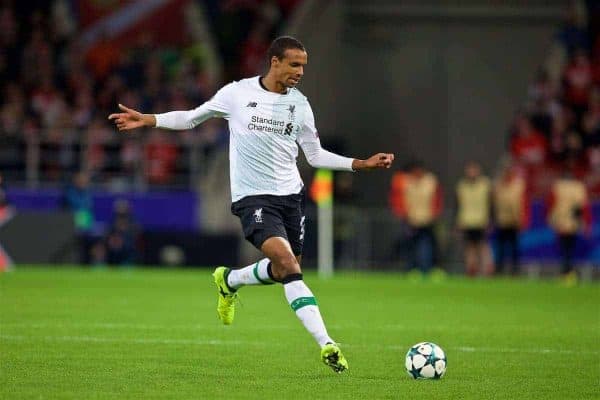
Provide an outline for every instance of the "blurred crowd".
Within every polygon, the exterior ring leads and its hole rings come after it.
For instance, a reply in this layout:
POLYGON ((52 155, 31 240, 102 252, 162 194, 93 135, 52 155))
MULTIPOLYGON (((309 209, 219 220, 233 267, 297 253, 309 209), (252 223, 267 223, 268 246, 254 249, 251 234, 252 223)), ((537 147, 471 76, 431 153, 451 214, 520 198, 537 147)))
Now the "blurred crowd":
MULTIPOLYGON (((15 0, 0 0, 0 173, 0 221, 6 213, 5 182, 10 184, 35 181, 36 185, 49 183, 63 188, 63 206, 73 213, 80 262, 95 265, 111 264, 128 265, 139 262, 141 253, 140 228, 133 217, 128 202, 115 202, 113 223, 100 227, 95 221, 91 188, 100 183, 121 190, 162 186, 189 185, 192 172, 192 158, 202 158, 225 149, 229 134, 223 121, 211 119, 193 131, 162 132, 154 130, 127 135, 118 133, 106 118, 121 103, 143 112, 152 113, 194 108, 208 99, 224 82, 261 73, 266 65, 264 57, 270 42, 300 0, 189 0, 187 5, 201 8, 201 18, 194 22, 202 24, 212 43, 196 39, 188 26, 181 44, 173 45, 160 44, 153 31, 144 31, 124 44, 104 31, 91 47, 82 40, 85 32, 78 9, 82 2, 62 0, 19 2, 15 0)), ((109 11, 113 12, 126 2, 114 1, 109 11)))
POLYGON ((534 197, 546 196, 550 192, 553 181, 567 169, 584 183, 592 196, 600 197, 600 30, 600 7, 592 4, 587 9, 582 2, 572 2, 566 21, 557 34, 548 58, 540 68, 529 88, 527 101, 514 118, 509 137, 509 149, 513 162, 521 167, 527 180, 528 189, 534 197))
POLYGON ((77 17, 77 2, 65 0, 19 2, 15 0, 2 0, 0 5, 0 168, 8 181, 22 181, 34 179, 41 182, 66 181, 77 171, 84 170, 94 183, 123 179, 127 185, 142 170, 144 182, 160 185, 189 182, 191 146, 199 146, 203 155, 223 146, 227 140, 225 125, 219 121, 206 122, 194 132, 184 131, 167 135, 154 132, 132 135, 118 134, 105 118, 121 103, 148 113, 194 108, 209 98, 225 81, 260 72, 266 48, 282 22, 299 0, 227 0, 189 0, 204 10, 206 28, 216 40, 218 52, 213 58, 206 44, 193 39, 191 33, 186 33, 185 44, 176 48, 157 45, 152 32, 143 32, 130 43, 123 45, 104 33, 93 46, 84 46, 80 40, 83 32, 77 17))
POLYGON ((106 226, 99 226, 95 220, 93 202, 89 177, 85 172, 78 172, 73 177, 72 181, 64 187, 62 200, 64 208, 72 212, 74 220, 76 246, 78 251, 78 261, 83 264, 88 264, 96 266, 103 266, 107 264, 125 266, 131 266, 141 261, 140 256, 143 245, 141 238, 141 229, 134 216, 129 202, 123 199, 116 200, 113 205, 111 222, 106 226))
MULTIPOLYGON (((555 235, 555 245, 560 261, 560 271, 568 285, 577 282, 576 249, 580 251, 579 257, 587 258, 593 238, 591 200, 600 198, 600 5, 572 2, 565 22, 557 34, 548 59, 540 68, 529 88, 525 105, 515 114, 508 137, 507 157, 500 162, 493 180, 485 175, 479 163, 470 160, 464 167, 464 174, 453 189, 453 203, 449 208, 454 232, 462 236, 463 259, 466 273, 471 276, 481 275, 488 276, 498 272, 521 273, 521 233, 531 227, 532 201, 542 201, 544 220, 555 235)), ((420 163, 413 163, 393 176, 389 197, 391 211, 403 223, 396 252, 407 261, 408 268, 424 274, 435 274, 440 250, 436 228, 443 216, 442 187, 435 174, 420 163)))
MULTIPOLYGON (((147 185, 189 185, 193 159, 224 149, 228 135, 223 121, 210 120, 194 131, 181 131, 165 134, 156 130, 127 135, 118 133, 106 118, 120 104, 148 113, 193 108, 208 99, 224 82, 262 73, 266 65, 264 57, 269 44, 301 0, 188 0, 203 11, 198 23, 203 24, 215 46, 186 31, 178 46, 160 45, 152 31, 144 31, 126 43, 118 42, 105 31, 91 47, 81 41, 84 32, 75 2, 67 0, 0 0, 0 169, 4 180, 0 182, 0 211, 7 209, 4 197, 5 182, 59 182, 64 188, 64 206, 73 211, 79 235, 82 261, 97 264, 109 263, 130 264, 138 258, 137 227, 124 203, 115 204, 115 222, 101 233, 94 232, 90 185, 118 182, 120 188, 136 188, 139 181, 147 185)), ((565 275, 572 272, 576 237, 590 230, 589 199, 600 198, 600 7, 591 2, 574 1, 569 8, 567 18, 557 34, 548 55, 529 87, 526 100, 513 119, 507 139, 508 161, 502 164, 494 179, 487 178, 475 161, 466 164, 464 177, 456 184, 453 223, 464 239, 465 263, 468 274, 489 274, 505 268, 514 273, 519 269, 519 233, 528 227, 531 199, 544 199, 548 223, 556 231, 565 275), (491 225, 495 228, 496 251, 494 258, 488 243, 491 225)), ((418 162, 395 174, 390 191, 390 208, 405 224, 408 240, 403 244, 411 267, 429 273, 440 257, 435 226, 443 214, 443 191, 434 173, 418 162)))
MULTIPOLYGON (((464 173, 453 189, 454 201, 449 205, 451 233, 461 237, 465 272, 470 276, 490 276, 496 273, 519 274, 521 270, 521 249, 520 240, 522 232, 531 228, 532 199, 527 188, 527 181, 520 167, 508 163, 502 166, 499 175, 492 179, 485 175, 480 164, 475 161, 468 161, 464 168, 464 173)), ((390 209, 402 224, 395 251, 396 257, 406 261, 407 269, 423 274, 439 275, 444 273, 434 267, 440 262, 439 228, 444 218, 443 189, 436 175, 421 163, 415 162, 394 174, 389 194, 390 209)), ((554 180, 544 201, 544 218, 548 227, 554 232, 561 265, 560 271, 568 282, 576 282, 578 277, 575 268, 577 241, 593 242, 591 203, 585 185, 567 168, 562 175, 554 180)), ((588 245, 579 247, 589 250, 588 245)))

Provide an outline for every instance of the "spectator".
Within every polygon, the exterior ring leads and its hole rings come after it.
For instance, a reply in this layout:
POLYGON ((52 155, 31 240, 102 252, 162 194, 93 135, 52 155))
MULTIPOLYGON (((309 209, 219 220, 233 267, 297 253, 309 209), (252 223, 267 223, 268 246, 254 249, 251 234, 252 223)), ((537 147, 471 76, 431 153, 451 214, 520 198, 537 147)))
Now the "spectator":
POLYGON ((506 166, 502 172, 500 177, 494 182, 493 195, 494 222, 496 229, 496 235, 497 257, 496 263, 498 267, 498 271, 506 271, 505 267, 506 253, 510 254, 511 262, 511 267, 510 271, 514 276, 519 272, 520 264, 520 251, 519 238, 520 232, 528 226, 529 222, 529 201, 527 195, 525 179, 521 175, 517 167, 513 166, 506 166))
POLYGON ((104 119, 98 117, 91 121, 93 122, 87 127, 86 136, 87 141, 85 151, 85 167, 89 174, 97 180, 107 163, 107 147, 115 138, 115 132, 108 127, 104 119))
POLYGON ((73 213, 75 229, 76 229, 76 237, 79 249, 79 263, 90 264, 90 250, 94 243, 93 231, 94 223, 93 202, 89 186, 89 175, 82 170, 74 175, 72 182, 66 189, 64 195, 64 201, 65 207, 73 213))
POLYGON ((514 125, 512 137, 510 143, 511 153, 515 160, 530 165, 539 165, 545 161, 547 146, 547 142, 543 135, 534 129, 528 117, 523 114, 519 114, 516 118, 514 125))
POLYGON ((436 242, 433 229, 435 223, 441 214, 442 206, 442 195, 441 188, 435 175, 424 168, 422 164, 417 162, 409 167, 409 173, 405 175, 397 175, 393 178, 390 196, 392 210, 407 222, 410 232, 411 249, 410 268, 416 268, 422 273, 429 273, 433 267, 436 248, 436 242))
POLYGON ((559 164, 563 162, 565 158, 566 146, 566 135, 569 125, 567 118, 563 112, 557 114, 552 123, 552 129, 549 137, 548 152, 548 161, 554 164, 559 164))
POLYGON ((556 97, 557 89, 554 84, 551 80, 548 73, 545 69, 540 69, 537 73, 535 79, 533 83, 529 88, 529 98, 534 102, 540 102, 543 104, 553 101, 556 97))
POLYGON ((567 7, 564 25, 558 33, 558 39, 566 49, 569 55, 573 54, 578 49, 585 49, 589 48, 589 39, 588 32, 586 28, 587 22, 587 14, 584 5, 577 1, 572 1, 567 7))
POLYGON ((592 71, 592 78, 595 85, 600 85, 600 36, 596 36, 595 45, 593 49, 592 66, 591 65, 592 71))
POLYGON ((253 26, 247 39, 242 46, 241 53, 241 57, 240 76, 253 76, 263 74, 265 69, 264 56, 268 49, 270 42, 266 25, 258 23, 253 26))
POLYGON ((125 176, 129 179, 133 179, 137 173, 139 167, 141 162, 141 151, 140 146, 136 138, 128 137, 125 138, 121 147, 120 154, 121 168, 125 176))
POLYGON ((109 264, 126 266, 131 265, 137 260, 137 250, 136 246, 138 238, 139 229, 131 212, 129 203, 124 200, 117 200, 114 205, 114 218, 106 240, 107 256, 107 260, 109 264))
POLYGON ((573 130, 568 132, 566 137, 565 144, 565 160, 568 165, 572 165, 576 168, 575 172, 578 177, 584 174, 586 169, 583 145, 581 135, 576 131, 573 130))
POLYGON ((471 161, 465 165, 464 177, 458 183, 456 187, 457 209, 456 225, 464 234, 464 256, 466 267, 466 271, 469 276, 474 276, 481 274, 488 276, 492 275, 494 271, 494 265, 491 250, 487 238, 487 231, 489 227, 491 203, 491 185, 489 179, 482 175, 480 166, 477 162, 471 161))
POLYGON ((62 94, 57 90, 50 76, 43 77, 41 82, 33 91, 31 95, 31 107, 46 127, 55 127, 60 118, 66 111, 66 104, 62 94))
MULTIPOLYGON (((118 161, 124 141, 105 140, 87 133, 99 130, 94 116, 104 115, 114 107, 117 98, 125 99, 128 104, 149 109, 188 108, 209 98, 220 85, 214 78, 222 75, 221 59, 214 52, 210 40, 198 42, 186 35, 187 43, 181 43, 186 50, 177 52, 165 47, 157 47, 151 33, 144 31, 139 34, 127 32, 125 41, 118 41, 110 31, 98 32, 99 38, 86 49, 80 39, 79 18, 68 0, 53 0, 22 3, 11 1, 1 3, 0 10, 0 87, 3 95, 0 99, 0 167, 9 166, 5 179, 24 178, 23 160, 30 159, 29 179, 39 177, 57 180, 63 176, 63 168, 78 167, 79 159, 89 163, 95 181, 104 182, 121 165, 118 161), (28 158, 23 153, 24 142, 20 136, 26 124, 29 132, 40 130, 39 134, 28 135, 28 158), (79 139, 92 136, 88 146, 80 146, 79 139), (67 128, 84 133, 63 132, 67 128), (38 174, 40 167, 45 174, 38 174)), ((207 2, 214 21, 235 21, 215 28, 226 31, 217 33, 224 41, 217 44, 227 50, 226 65, 233 69, 228 79, 237 78, 240 64, 248 70, 259 68, 264 62, 256 62, 254 55, 262 45, 261 40, 268 39, 276 32, 284 17, 292 11, 298 0, 229 0, 225 2, 207 2), (240 45, 249 37, 242 56, 240 45)), ((163 184, 165 168, 161 166, 153 179, 158 184, 163 184)), ((220 139, 209 147, 222 150, 225 141, 220 139)), ((146 137, 140 137, 139 142, 141 149, 147 143, 146 137)), ((192 140, 186 140, 181 145, 191 146, 192 140)), ((133 156, 130 148, 122 151, 133 156)), ((191 173, 189 166, 185 165, 186 173, 191 173)))
POLYGON ((567 285, 573 285, 577 283, 577 274, 574 269, 573 262, 577 236, 583 229, 587 234, 591 233, 591 213, 587 191, 584 185, 580 180, 576 179, 572 171, 565 169, 562 177, 556 180, 552 188, 548 201, 548 222, 557 235, 562 263, 561 272, 567 285))
POLYGON ((4 5, 0 10, 0 46, 3 50, 0 54, 0 82, 8 82, 17 80, 20 72, 20 47, 23 45, 18 42, 19 30, 19 21, 15 18, 14 11, 9 3, 4 5))
POLYGON ((539 131, 541 133, 547 138, 551 136, 554 117, 559 107, 555 102, 538 99, 532 105, 530 112, 531 118, 531 122, 535 130, 539 131))
POLYGON ((145 149, 145 171, 149 182, 155 184, 167 184, 172 182, 178 153, 177 146, 171 140, 169 136, 158 131, 153 131, 145 149))
POLYGON ((596 199, 600 199, 600 143, 589 147, 587 151, 587 155, 589 166, 589 170, 585 178, 584 182, 588 190, 591 197, 596 199))
POLYGON ((586 112, 583 117, 582 125, 584 146, 588 148, 592 146, 600 145, 600 87, 596 85, 591 92, 587 111, 586 112))
POLYGON ((579 48, 575 53, 571 61, 564 72, 564 84, 565 100, 573 109, 576 114, 578 119, 581 117, 587 106, 588 98, 592 83, 592 72, 589 58, 585 50, 579 48))
POLYGON ((90 90, 85 90, 85 89, 78 92, 76 96, 75 104, 74 108, 72 112, 73 121, 76 128, 82 129, 91 123, 94 111, 94 101, 93 96, 90 90))
POLYGON ((48 77, 53 75, 52 61, 53 51, 51 45, 46 39, 46 34, 40 26, 37 26, 32 29, 29 41, 23 50, 20 63, 21 67, 21 76, 22 82, 28 87, 34 87, 41 79, 42 75, 48 77))
POLYGON ((397 232, 397 237, 393 245, 392 254, 392 259, 409 259, 411 243, 407 240, 410 236, 410 229, 406 221, 406 206, 405 195, 406 187, 409 177, 408 173, 405 169, 395 172, 392 178, 388 200, 391 212, 395 216, 398 223, 397 232))

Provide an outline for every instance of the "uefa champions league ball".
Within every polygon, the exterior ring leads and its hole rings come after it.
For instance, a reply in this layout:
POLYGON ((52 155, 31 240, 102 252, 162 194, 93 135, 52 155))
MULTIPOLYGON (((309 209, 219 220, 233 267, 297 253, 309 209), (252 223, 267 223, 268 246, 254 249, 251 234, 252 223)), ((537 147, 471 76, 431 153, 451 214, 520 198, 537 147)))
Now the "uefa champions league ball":
POLYGON ((409 375, 416 379, 439 379, 446 373, 447 361, 446 356, 443 350, 435 344, 430 342, 424 342, 413 345, 406 354, 405 365, 406 369, 409 375))

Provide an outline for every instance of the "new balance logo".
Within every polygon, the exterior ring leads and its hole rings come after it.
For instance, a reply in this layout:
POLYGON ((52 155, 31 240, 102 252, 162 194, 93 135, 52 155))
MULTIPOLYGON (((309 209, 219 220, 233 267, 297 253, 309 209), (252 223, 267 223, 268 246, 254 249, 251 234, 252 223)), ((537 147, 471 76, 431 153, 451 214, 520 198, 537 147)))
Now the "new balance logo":
POLYGON ((248 107, 256 108, 257 104, 257 102, 249 102, 247 106, 248 107))
POLYGON ((258 223, 262 223, 263 221, 262 217, 262 213, 263 209, 261 208, 254 210, 254 214, 255 222, 258 223))

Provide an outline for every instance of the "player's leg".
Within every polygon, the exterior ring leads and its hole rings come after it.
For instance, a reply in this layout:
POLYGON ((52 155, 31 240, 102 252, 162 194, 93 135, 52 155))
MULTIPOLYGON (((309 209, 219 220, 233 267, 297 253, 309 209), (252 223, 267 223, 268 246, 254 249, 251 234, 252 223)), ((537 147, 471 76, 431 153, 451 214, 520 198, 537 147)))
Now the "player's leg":
POLYGON ((566 274, 570 273, 573 269, 572 262, 572 236, 567 234, 563 234, 559 236, 559 243, 561 251, 561 256, 562 260, 561 271, 562 274, 566 274))
POLYGON ((425 274, 427 274, 432 270, 434 263, 435 248, 436 242, 434 235, 432 226, 427 226, 423 231, 424 235, 421 248, 423 264, 422 265, 423 270, 421 271, 425 274))
POLYGON ((217 267, 213 274, 214 280, 217 287, 218 295, 217 311, 220 318, 224 324, 228 325, 233 322, 235 311, 235 302, 237 295, 237 291, 241 286, 250 285, 271 285, 275 282, 271 272, 271 264, 269 258, 264 258, 254 263, 240 269, 233 269, 223 266, 217 267))
POLYGON ((272 261, 273 270, 273 274, 276 279, 282 282, 284 289, 285 295, 291 307, 295 312, 305 327, 321 347, 330 342, 334 342, 329 335, 321 316, 314 295, 304 282, 300 266, 297 259, 294 255, 288 241, 281 237, 271 237, 265 241, 261 249, 266 256, 272 261))
POLYGON ((236 290, 241 287, 247 285, 271 285, 276 282, 272 272, 272 262, 267 258, 263 258, 255 263, 239 269, 233 269, 229 271, 226 282, 231 289, 236 290))
POLYGON ((262 244, 261 251, 272 261, 272 269, 275 279, 282 282, 286 299, 307 331, 312 335, 321 348, 321 355, 323 362, 329 366, 336 372, 342 372, 348 368, 348 364, 334 340, 329 336, 320 312, 315 296, 304 282, 299 262, 300 255, 295 256, 289 242, 283 237, 271 237, 262 244))
POLYGON ((492 276, 495 271, 495 266, 492 253, 491 247, 484 233, 482 236, 482 239, 479 243, 480 258, 483 267, 483 271, 486 276, 492 276))
POLYGON ((510 230, 510 236, 509 241, 510 239, 511 253, 511 271, 513 275, 517 275, 520 270, 520 252, 519 233, 518 229, 514 228, 510 230))
MULTIPOLYGON (((305 232, 305 212, 306 192, 303 190, 296 195, 289 196, 286 200, 282 215, 288 242, 297 262, 300 271, 305 232)), ((312 296, 312 293, 302 279, 284 286, 286 297, 299 318, 309 332, 316 328, 317 333, 318 331, 327 332, 315 300, 314 305, 310 304, 302 307, 302 301, 292 299, 298 295, 303 296, 312 296)), ((336 372, 341 373, 348 368, 348 364, 336 343, 324 336, 318 339, 319 334, 312 334, 321 347, 321 357, 322 361, 336 372)))
POLYGON ((463 231, 464 253, 465 267, 465 271, 468 276, 473 276, 477 275, 478 267, 478 263, 477 244, 474 239, 473 230, 471 229, 466 229, 463 231))
POLYGON ((429 239, 427 235, 426 228, 419 227, 416 231, 415 236, 415 264, 418 269, 422 274, 426 274, 429 270, 430 264, 430 246, 429 239))
POLYGON ((476 276, 478 271, 477 258, 477 245, 475 244, 470 236, 468 231, 465 231, 464 252, 465 266, 466 272, 468 276, 476 276))
MULTIPOLYGON (((282 207, 271 196, 253 196, 232 204, 232 212, 240 218, 245 238, 259 250, 266 239, 272 236, 278 236, 287 237, 283 226, 282 207)), ((227 272, 227 279, 225 280, 230 289, 234 291, 243 286, 248 285, 271 285, 277 281, 272 272, 272 264, 269 258, 263 258, 255 263, 239 269, 232 269, 227 272)))
POLYGON ((563 262, 561 272, 563 275, 564 283, 568 286, 573 286, 577 284, 578 279, 577 272, 574 268, 574 262, 573 258, 575 249, 576 241, 576 234, 562 234, 560 238, 563 256, 563 262))
POLYGON ((505 266, 506 252, 508 245, 509 247, 508 235, 507 233, 508 229, 502 228, 498 228, 496 231, 496 264, 498 267, 498 273, 503 273, 508 272, 505 270, 505 266))
MULTIPOLYGON (((269 258, 264 258, 255 263, 240 269, 234 270, 224 266, 217 267, 213 274, 218 294, 217 313, 222 322, 227 325, 233 322, 235 310, 235 302, 237 295, 237 289, 245 285, 262 285, 271 284, 275 281, 271 272, 271 264, 269 258)), ((273 203, 272 196, 249 196, 237 202, 233 203, 231 209, 233 214, 239 217, 246 240, 259 249, 267 238, 274 235, 285 236, 285 232, 279 208, 273 203)))

